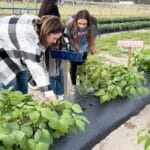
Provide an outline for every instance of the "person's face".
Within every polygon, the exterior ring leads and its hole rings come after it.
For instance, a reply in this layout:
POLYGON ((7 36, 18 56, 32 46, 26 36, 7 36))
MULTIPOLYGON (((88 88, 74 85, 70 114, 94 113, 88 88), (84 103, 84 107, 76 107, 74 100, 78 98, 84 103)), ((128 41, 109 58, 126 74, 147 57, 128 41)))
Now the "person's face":
POLYGON ((47 36, 47 42, 48 46, 50 46, 54 44, 56 44, 57 40, 62 36, 62 33, 58 33, 54 34, 55 33, 51 33, 51 34, 47 36))
POLYGON ((77 26, 81 29, 85 29, 83 28, 87 27, 87 20, 85 19, 78 19, 77 22, 77 26))

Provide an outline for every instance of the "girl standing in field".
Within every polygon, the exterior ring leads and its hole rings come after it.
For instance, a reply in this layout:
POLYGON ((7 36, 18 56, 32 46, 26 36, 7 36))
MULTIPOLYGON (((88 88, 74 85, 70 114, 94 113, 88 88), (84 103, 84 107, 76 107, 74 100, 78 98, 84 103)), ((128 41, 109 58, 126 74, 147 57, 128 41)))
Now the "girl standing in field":
MULTIPOLYGON (((82 10, 78 12, 77 13, 77 14, 73 16, 72 20, 67 26, 64 32, 69 36, 72 47, 72 49, 78 52, 83 54, 83 60, 86 60, 87 58, 88 53, 94 54, 95 52, 95 41, 97 34, 97 22, 95 18, 91 16, 87 10, 82 10)), ((73 91, 75 90, 76 84, 76 74, 78 65, 81 65, 82 63, 75 62, 71 62, 70 71, 71 79, 73 86, 73 91)))

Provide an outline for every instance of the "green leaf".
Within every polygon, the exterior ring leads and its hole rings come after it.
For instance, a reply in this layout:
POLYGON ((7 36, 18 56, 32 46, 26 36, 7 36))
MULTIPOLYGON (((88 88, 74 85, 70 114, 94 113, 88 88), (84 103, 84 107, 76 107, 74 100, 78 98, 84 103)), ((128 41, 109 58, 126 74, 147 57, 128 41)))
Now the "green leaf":
POLYGON ((28 142, 28 146, 29 150, 35 150, 36 144, 36 143, 33 139, 29 139, 28 142))
POLYGON ((36 149, 34 150, 48 150, 49 149, 49 145, 45 143, 41 142, 38 142, 36 146, 36 149))
POLYGON ((150 145, 150 137, 148 136, 146 136, 145 147, 146 150, 150 145))
POLYGON ((25 103, 26 102, 23 102, 16 105, 16 106, 20 108, 22 108, 25 103))
POLYGON ((37 142, 40 140, 41 134, 42 134, 40 129, 39 129, 35 132, 34 137, 34 141, 37 142))
POLYGON ((33 106, 35 106, 37 104, 33 101, 29 102, 26 104, 33 106))
POLYGON ((53 134, 53 138, 56 139, 60 138, 61 134, 60 132, 54 131, 53 134))
POLYGON ((138 94, 141 95, 148 94, 149 92, 148 88, 138 87, 137 90, 138 94))
POLYGON ((125 85, 126 87, 127 82, 124 80, 122 80, 119 84, 119 86, 123 88, 125 85))
POLYGON ((52 144, 53 140, 53 139, 48 131, 49 130, 44 129, 41 129, 37 130, 34 136, 34 140, 35 142, 39 142, 40 141, 48 144, 52 144))
POLYGON ((20 143, 23 139, 25 137, 25 133, 21 131, 14 131, 13 134, 12 132, 10 136, 14 139, 12 140, 15 140, 15 144, 20 144, 20 143))
POLYGON ((3 109, 4 107, 3 101, 2 103, 0 100, 0 109, 3 109))
POLYGON ((146 147, 146 150, 150 150, 150 145, 146 147))
POLYGON ((31 126, 21 126, 21 131, 24 132, 27 137, 31 137, 33 134, 33 130, 31 126))
POLYGON ((6 150, 6 148, 2 146, 0 146, 0 150, 6 150))
MULTIPOLYGON (((62 117, 61 115, 61 119, 66 120, 66 122, 69 124, 67 125, 72 125, 74 121, 73 117, 72 117, 70 112, 66 111, 66 108, 63 112, 62 117)), ((68 110, 68 109, 67 108, 67 110, 68 110)))
POLYGON ((113 85, 109 85, 107 88, 108 91, 111 91, 115 89, 115 86, 113 85))
POLYGON ((28 110, 33 110, 34 108, 34 106, 28 105, 23 105, 23 109, 28 110))
POLYGON ((109 100, 108 94, 101 96, 100 99, 101 103, 103 103, 109 100))
POLYGON ((78 113, 82 113, 82 110, 79 104, 73 104, 72 107, 71 107, 74 112, 78 113))
POLYGON ((14 143, 15 145, 15 140, 13 138, 12 139, 10 135, 2 134, 0 134, 0 139, 3 143, 5 147, 9 147, 13 145, 14 143))
POLYGON ((85 124, 82 120, 78 119, 75 120, 76 124, 79 128, 80 129, 84 131, 85 131, 85 124))
POLYGON ((57 130, 62 133, 67 133, 68 131, 68 127, 69 129, 68 122, 67 124, 66 120, 61 119, 60 122, 59 126, 57 130))
POLYGON ((139 136, 137 142, 139 144, 143 142, 144 140, 145 142, 146 137, 144 136, 139 136))
POLYGON ((19 130, 19 126, 17 122, 9 122, 7 125, 8 128, 13 131, 18 131, 19 130))
POLYGON ((10 133, 10 129, 9 129, 6 127, 0 127, 0 134, 9 134, 10 133))
POLYGON ((71 108, 72 104, 71 102, 67 101, 63 101, 65 100, 61 101, 60 101, 56 103, 57 102, 54 103, 53 101, 54 107, 55 105, 56 110, 61 111, 65 110, 63 109, 71 108))
POLYGON ((135 88, 133 87, 131 87, 129 93, 130 91, 130 93, 132 96, 137 95, 137 92, 135 88))
POLYGON ((29 114, 29 118, 31 119, 33 123, 37 122, 39 120, 40 114, 38 111, 34 111, 29 114))
POLYGON ((48 123, 49 127, 53 128, 51 129, 56 129, 57 130, 59 126, 59 119, 53 117, 51 118, 50 119, 48 123))
MULTIPOLYGON (((39 128, 46 128, 46 123, 40 122, 39 124, 39 128)), ((39 121, 40 121, 40 120, 39 119, 39 121)))
POLYGON ((9 147, 15 144, 19 144, 23 139, 25 135, 24 132, 20 131, 16 131, 12 132, 12 133, 8 135, 2 134, 1 133, 0 138, 3 142, 4 146, 8 148, 9 147))
POLYGON ((107 72, 106 70, 102 70, 101 75, 101 77, 106 77, 108 73, 107 72))
POLYGON ((80 116, 80 120, 81 119, 85 122, 89 124, 90 124, 89 120, 84 116, 80 116))
POLYGON ((11 92, 9 96, 11 101, 10 102, 11 104, 15 106, 16 105, 20 103, 21 103, 24 98, 24 96, 21 92, 17 91, 13 92, 11 92))
POLYGON ((5 96, 2 90, 0 92, 1 92, 0 95, 0 101, 5 102, 7 102, 8 97, 7 93, 5 96))
POLYGON ((53 111, 52 111, 48 108, 43 108, 41 112, 41 114, 45 119, 50 120, 52 119, 50 118, 54 118, 58 119, 58 115, 57 112, 53 111))
POLYGON ((53 139, 48 130, 44 129, 41 129, 41 134, 40 141, 49 145, 53 143, 53 139))
POLYGON ((12 112, 12 116, 13 118, 17 118, 21 116, 22 116, 22 111, 19 110, 21 109, 14 109, 16 110, 12 112))
POLYGON ((95 94, 96 96, 100 96, 105 95, 105 90, 103 89, 99 89, 95 94))

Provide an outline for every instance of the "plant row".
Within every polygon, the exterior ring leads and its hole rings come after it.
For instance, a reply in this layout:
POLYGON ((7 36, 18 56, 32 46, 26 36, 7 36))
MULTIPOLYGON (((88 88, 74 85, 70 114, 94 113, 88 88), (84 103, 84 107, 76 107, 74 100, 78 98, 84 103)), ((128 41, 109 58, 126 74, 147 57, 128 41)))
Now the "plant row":
POLYGON ((150 72, 150 50, 142 50, 142 51, 134 53, 133 60, 133 66, 138 66, 138 69, 141 70, 145 71, 146 72, 150 72))
POLYGON ((137 17, 127 17, 113 18, 98 18, 97 20, 99 25, 100 24, 104 24, 119 23, 131 22, 142 21, 150 21, 150 17, 148 16, 142 16, 144 17, 139 16, 137 17))
POLYGON ((98 25, 98 30, 100 34, 103 33, 117 32, 121 31, 134 30, 144 28, 149 28, 150 26, 150 22, 148 21, 138 21, 134 22, 130 22, 122 23, 106 24, 98 25))
POLYGON ((137 95, 142 95, 147 93, 148 89, 144 87, 144 84, 146 84, 146 80, 144 76, 144 72, 138 72, 136 68, 128 68, 124 66, 120 65, 106 65, 97 60, 87 60, 84 64, 79 67, 78 72, 80 85, 78 87, 80 92, 84 94, 87 94, 89 89, 92 87, 94 90, 94 95, 99 98, 101 104, 102 103, 107 102, 111 100, 112 100, 118 96, 126 97, 131 97, 137 95))
POLYGON ((82 109, 78 104, 74 104, 68 101, 61 101, 45 102, 45 103, 38 101, 33 101, 31 95, 24 95, 19 92, 12 92, 8 90, 1 90, 0 93, 0 150, 48 150, 52 145, 54 140, 69 133, 76 133, 80 130, 84 131, 85 127, 85 123, 89 121, 82 115, 82 109))

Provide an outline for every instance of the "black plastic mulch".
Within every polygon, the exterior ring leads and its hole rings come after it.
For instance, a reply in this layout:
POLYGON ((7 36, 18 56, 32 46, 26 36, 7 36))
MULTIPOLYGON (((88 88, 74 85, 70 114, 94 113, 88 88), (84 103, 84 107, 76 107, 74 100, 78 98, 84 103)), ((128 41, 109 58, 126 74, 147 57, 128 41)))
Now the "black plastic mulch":
MULTIPOLYGON (((81 132, 75 135, 74 134, 68 135, 59 139, 55 141, 52 149, 55 150, 91 150, 91 148, 101 140, 105 138, 109 133, 118 127, 132 116, 136 115, 138 113, 148 104, 150 104, 150 94, 146 96, 140 97, 142 96, 137 96, 131 99, 130 99, 119 97, 108 103, 100 105, 99 102, 97 98, 91 95, 85 96, 83 96, 77 93, 69 98, 69 100, 73 101, 80 104, 84 111, 84 115, 87 117, 90 122, 90 124, 86 125, 86 129, 85 132, 81 132)), ((150 83, 149 81, 148 86, 150 89, 150 83)))

